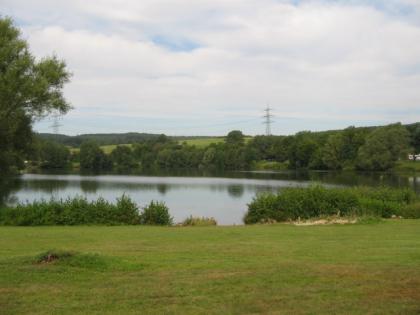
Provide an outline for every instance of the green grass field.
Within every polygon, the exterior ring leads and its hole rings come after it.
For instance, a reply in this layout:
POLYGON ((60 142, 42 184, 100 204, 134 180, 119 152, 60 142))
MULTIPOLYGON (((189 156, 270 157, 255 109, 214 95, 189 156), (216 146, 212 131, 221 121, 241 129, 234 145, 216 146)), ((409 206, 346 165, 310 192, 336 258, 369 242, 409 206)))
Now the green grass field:
MULTIPOLYGON (((103 153, 109 154, 118 146, 116 145, 105 145, 101 146, 101 149, 105 152, 103 153)), ((120 146, 127 146, 131 147, 133 145, 131 144, 120 144, 120 146)))
MULTIPOLYGON (((99 147, 105 152, 103 153, 109 154, 118 146, 116 145, 104 145, 102 146, 99 147)), ((80 151, 80 149, 78 148, 71 147, 70 150, 70 152, 74 152, 75 153, 80 151)), ((122 146, 127 146, 131 147, 133 145, 131 144, 119 144, 122 146)))
MULTIPOLYGON (((210 144, 217 143, 222 143, 226 140, 225 139, 224 137, 216 137, 212 138, 199 138, 183 140, 179 141, 181 143, 185 142, 189 145, 194 145, 201 148, 209 146, 210 144)), ((245 137, 245 142, 249 142, 252 138, 253 137, 245 137)))
POLYGON ((215 137, 213 138, 197 138, 184 140, 180 140, 179 143, 181 143, 185 142, 189 145, 194 145, 201 148, 209 146, 210 144, 217 143, 221 143, 225 142, 224 137, 215 137))
MULTIPOLYGON (((196 138, 192 139, 180 140, 179 143, 183 143, 185 142, 189 145, 194 145, 198 147, 203 148, 209 146, 210 144, 217 143, 221 143, 225 141, 224 137, 213 137, 211 138, 196 138)), ((109 154, 115 149, 117 145, 104 145, 99 147, 105 152, 103 153, 109 154)), ((70 151, 75 153, 80 151, 80 149, 79 148, 69 147, 70 151)), ((253 137, 245 137, 245 142, 246 142, 250 141, 253 137)), ((132 146, 132 144, 120 144, 123 145, 128 146, 132 146)))
POLYGON ((412 162, 414 161, 400 161, 396 163, 395 169, 398 171, 419 172, 420 172, 420 161, 412 162))
POLYGON ((288 225, 267 225, 224 227, 155 227, 133 226, 107 227, 0 227, 0 314, 262 314, 420 314, 420 220, 400 220, 374 224, 297 227, 288 225), (36 256, 49 249, 77 251, 78 255, 51 263, 35 263, 36 256))

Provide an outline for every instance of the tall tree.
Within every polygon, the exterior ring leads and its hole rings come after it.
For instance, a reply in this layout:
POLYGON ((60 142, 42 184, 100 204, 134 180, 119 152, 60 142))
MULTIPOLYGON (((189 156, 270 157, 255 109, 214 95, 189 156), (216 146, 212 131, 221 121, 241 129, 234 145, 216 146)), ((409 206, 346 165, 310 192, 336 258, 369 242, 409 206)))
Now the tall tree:
POLYGON ((59 60, 54 56, 37 61, 30 52, 27 42, 21 38, 20 32, 13 24, 11 18, 0 18, 0 174, 21 168, 23 159, 30 147, 33 133, 32 128, 33 122, 53 112, 64 114, 69 110, 70 106, 63 97, 62 91, 64 84, 68 82, 70 75, 64 62, 59 60))
POLYGON ((244 144, 245 138, 244 140, 244 136, 242 132, 238 130, 234 130, 229 132, 226 138, 226 143, 229 145, 240 145, 244 144))
POLYGON ((113 163, 115 163, 117 170, 123 171, 127 171, 135 167, 136 165, 134 154, 132 150, 129 146, 122 145, 118 145, 111 153, 111 159, 113 163))
POLYGON ((65 168, 69 166, 70 158, 70 150, 65 146, 61 144, 55 142, 49 141, 43 141, 40 145, 40 162, 41 167, 46 168, 65 168))
POLYGON ((91 140, 90 141, 86 141, 81 144, 80 149, 80 168, 84 170, 94 171, 95 172, 103 170, 108 170, 112 168, 112 163, 110 159, 106 155, 95 141, 91 140))
POLYGON ((337 170, 342 168, 344 159, 343 154, 344 141, 343 138, 344 138, 342 134, 336 134, 328 137, 327 141, 324 146, 322 150, 322 160, 325 165, 330 169, 337 170))
POLYGON ((363 170, 387 170, 393 167, 395 163, 400 157, 404 157, 409 147, 409 135, 407 129, 399 123, 375 129, 369 136, 368 136, 364 145, 360 147, 357 158, 357 168, 363 170))
POLYGON ((411 129, 410 139, 410 143, 412 147, 412 148, 416 154, 420 153, 420 123, 417 123, 413 125, 411 129))
POLYGON ((319 145, 317 143, 314 139, 314 135, 310 132, 305 131, 297 133, 294 137, 294 141, 291 144, 289 150, 289 160, 291 168, 306 168, 308 167, 316 152, 319 145))

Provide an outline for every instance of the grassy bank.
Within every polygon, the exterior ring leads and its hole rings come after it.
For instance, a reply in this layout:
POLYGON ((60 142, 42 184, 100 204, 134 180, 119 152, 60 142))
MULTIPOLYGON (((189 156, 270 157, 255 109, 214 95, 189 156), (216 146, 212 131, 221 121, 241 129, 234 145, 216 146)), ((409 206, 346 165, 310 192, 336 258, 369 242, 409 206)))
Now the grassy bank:
POLYGON ((262 225, 235 227, 152 227, 146 226, 100 227, 0 227, 0 314, 251 314, 417 314, 420 310, 420 220, 397 220, 376 224, 362 225, 298 227, 287 225, 262 225), (40 254, 52 248, 76 254, 49 263, 39 262, 40 254))
POLYGON ((396 163, 394 170, 402 172, 420 172, 420 161, 412 162, 414 161, 400 161, 396 163))

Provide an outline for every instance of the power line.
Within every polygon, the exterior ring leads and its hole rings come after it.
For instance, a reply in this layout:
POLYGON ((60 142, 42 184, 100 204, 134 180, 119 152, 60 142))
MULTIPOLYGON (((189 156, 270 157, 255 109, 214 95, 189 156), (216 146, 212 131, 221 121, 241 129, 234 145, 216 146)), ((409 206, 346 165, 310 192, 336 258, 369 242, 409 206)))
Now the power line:
POLYGON ((273 120, 270 118, 275 117, 269 112, 273 109, 271 109, 268 104, 265 110, 264 109, 265 115, 262 117, 265 118, 264 122, 263 122, 266 126, 266 135, 269 136, 271 135, 271 123, 273 123, 273 120))
POLYGON ((215 123, 211 124, 191 125, 185 125, 177 127, 166 127, 159 129, 153 129, 156 130, 179 130, 190 129, 194 129, 201 128, 199 129, 205 128, 209 129, 217 127, 230 126, 236 126, 240 124, 243 124, 257 121, 259 119, 258 117, 254 117, 254 118, 244 120, 225 122, 215 123))
POLYGON ((55 113, 52 116, 53 121, 50 127, 55 135, 58 135, 59 131, 59 128, 63 125, 59 123, 60 115, 61 114, 55 113))

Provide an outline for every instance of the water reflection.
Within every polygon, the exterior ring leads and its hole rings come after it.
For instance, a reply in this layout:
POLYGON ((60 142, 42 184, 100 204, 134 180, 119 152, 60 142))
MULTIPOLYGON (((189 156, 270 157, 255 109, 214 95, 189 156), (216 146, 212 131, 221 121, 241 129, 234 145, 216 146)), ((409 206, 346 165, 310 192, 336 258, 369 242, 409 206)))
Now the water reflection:
POLYGON ((401 174, 396 173, 366 172, 310 172, 308 174, 308 178, 313 181, 325 182, 349 186, 365 185, 366 186, 378 186, 383 185, 395 187, 411 187, 416 190, 415 186, 410 185, 409 176, 405 176, 401 174))
POLYGON ((0 206, 9 203, 15 203, 18 201, 16 195, 15 197, 15 192, 19 191, 21 189, 22 185, 22 181, 18 178, 0 178, 0 206))
POLYGON ((238 198, 242 197, 244 193, 244 186, 242 185, 229 185, 227 188, 228 193, 231 197, 238 198))
POLYGON ((170 187, 166 184, 160 183, 162 184, 157 184, 156 187, 159 192, 161 195, 165 195, 169 188, 170 187))
POLYGON ((257 193, 267 191, 276 191, 288 186, 307 185, 313 182, 318 182, 330 185, 350 186, 361 185, 373 186, 382 185, 387 185, 395 187, 409 187, 420 193, 420 178, 413 174, 405 175, 393 173, 318 172, 242 172, 218 173, 211 176, 202 176, 203 174, 190 172, 188 176, 175 173, 165 173, 158 176, 92 175, 76 175, 28 174, 13 178, 3 178, 0 182, 0 203, 13 204, 21 202, 43 199, 58 198, 64 199, 78 195, 82 195, 91 200, 95 199, 101 196, 112 202, 123 194, 127 194, 142 207, 152 200, 161 200, 167 203, 176 221, 180 221, 190 215, 215 217, 219 224, 241 224, 247 205, 257 193))
POLYGON ((99 187, 99 182, 97 181, 85 180, 81 180, 80 182, 80 186, 81 190, 85 193, 96 193, 99 187))

